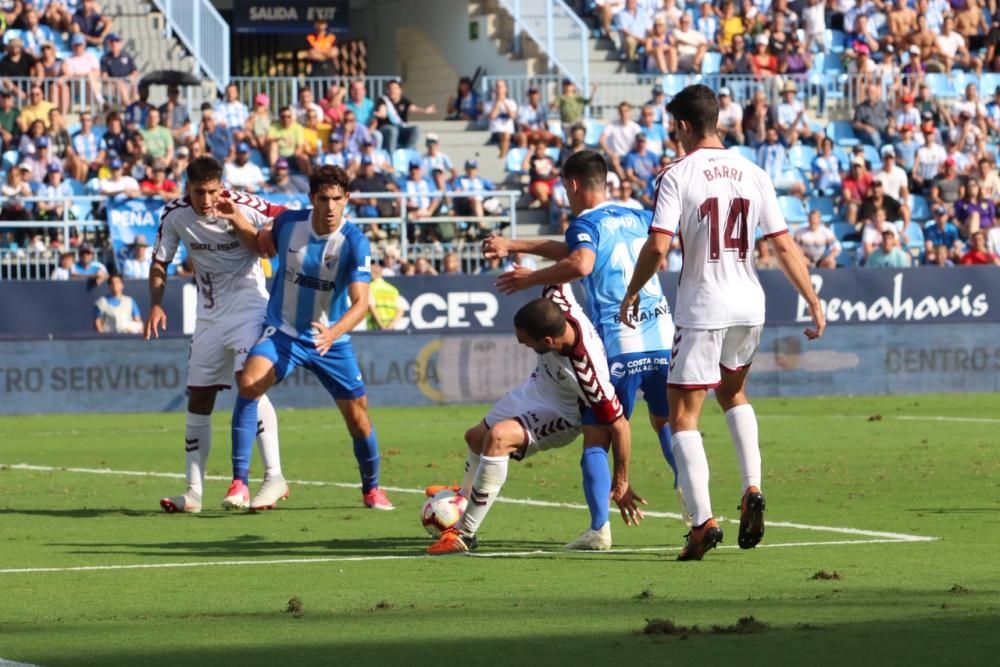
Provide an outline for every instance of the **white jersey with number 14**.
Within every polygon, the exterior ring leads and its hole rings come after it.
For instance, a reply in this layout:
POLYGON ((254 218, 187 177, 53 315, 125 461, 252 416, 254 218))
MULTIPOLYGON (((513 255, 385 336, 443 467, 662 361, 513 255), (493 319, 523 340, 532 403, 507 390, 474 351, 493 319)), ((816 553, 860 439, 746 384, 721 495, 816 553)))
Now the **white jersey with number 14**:
POLYGON ((779 207, 774 187, 766 173, 750 161, 729 150, 703 148, 695 151, 668 167, 659 177, 651 233, 679 234, 683 251, 683 264, 673 318, 678 326, 697 329, 719 329, 735 326, 755 326, 764 324, 765 314, 764 294, 758 279, 754 263, 754 239, 759 226, 765 238, 787 233, 787 226, 779 207))

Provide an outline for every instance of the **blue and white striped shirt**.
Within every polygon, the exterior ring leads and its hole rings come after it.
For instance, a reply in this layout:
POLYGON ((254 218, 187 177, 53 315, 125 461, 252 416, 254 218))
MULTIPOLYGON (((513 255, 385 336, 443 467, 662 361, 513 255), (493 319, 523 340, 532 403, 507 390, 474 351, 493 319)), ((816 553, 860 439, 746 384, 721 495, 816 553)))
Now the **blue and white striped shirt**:
POLYGON ((97 158, 100 149, 101 141, 93 131, 84 135, 82 130, 73 135, 72 143, 74 151, 82 158, 88 162, 94 162, 97 158))

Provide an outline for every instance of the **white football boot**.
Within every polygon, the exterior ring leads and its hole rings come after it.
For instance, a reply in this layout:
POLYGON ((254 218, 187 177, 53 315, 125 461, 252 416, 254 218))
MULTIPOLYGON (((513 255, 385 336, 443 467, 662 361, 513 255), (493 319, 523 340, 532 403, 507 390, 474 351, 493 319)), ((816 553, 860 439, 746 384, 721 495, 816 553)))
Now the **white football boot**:
POLYGON ((168 497, 160 499, 160 507, 167 513, 200 513, 202 509, 201 496, 190 491, 180 496, 168 497))
POLYGON ((599 530, 587 529, 580 537, 564 546, 570 550, 609 550, 612 546, 612 542, 611 531, 609 522, 605 522, 599 530))
POLYGON ((249 507, 250 511, 257 511, 273 509, 276 507, 279 500, 287 499, 289 495, 289 488, 283 476, 279 475, 272 476, 266 476, 262 485, 251 501, 249 507))

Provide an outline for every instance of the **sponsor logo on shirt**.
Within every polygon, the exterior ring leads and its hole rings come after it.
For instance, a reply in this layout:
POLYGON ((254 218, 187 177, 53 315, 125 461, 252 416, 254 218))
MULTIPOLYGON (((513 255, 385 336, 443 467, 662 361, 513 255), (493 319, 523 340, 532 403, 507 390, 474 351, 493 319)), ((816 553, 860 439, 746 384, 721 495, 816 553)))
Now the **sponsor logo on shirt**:
POLYGON ((584 242, 593 243, 592 237, 586 233, 579 233, 577 236, 577 241, 582 243, 584 242))
POLYGON ((334 281, 325 280, 304 274, 300 272, 293 273, 289 271, 287 276, 294 284, 311 289, 322 291, 331 291, 335 289, 335 285, 334 281))
MULTIPOLYGON (((667 304, 664 302, 652 309, 641 312, 638 317, 637 322, 643 322, 658 318, 663 316, 669 314, 669 309, 667 304)), ((619 316, 615 314, 614 319, 615 324, 620 324, 621 320, 619 316)))
POLYGON ((220 244, 202 243, 192 242, 187 245, 192 251, 197 250, 215 252, 232 250, 239 247, 241 243, 238 241, 232 241, 234 242, 220 244))

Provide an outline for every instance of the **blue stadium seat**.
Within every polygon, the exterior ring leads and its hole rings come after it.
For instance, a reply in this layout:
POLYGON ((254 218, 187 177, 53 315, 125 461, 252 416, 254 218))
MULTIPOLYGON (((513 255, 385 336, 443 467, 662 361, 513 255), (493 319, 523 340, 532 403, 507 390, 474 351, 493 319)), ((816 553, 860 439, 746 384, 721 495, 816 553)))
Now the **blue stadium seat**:
POLYGON ((701 74, 717 74, 720 70, 722 59, 722 54, 714 51, 709 51, 704 55, 701 65, 701 74))
POLYGON ((508 152, 505 161, 505 171, 512 174, 519 174, 524 173, 522 169, 523 162, 528 152, 528 148, 515 147, 511 147, 508 152))
MULTIPOLYGON (((76 220, 83 220, 91 217, 90 212, 91 202, 77 202, 71 208, 72 214, 76 220)), ((69 186, 75 196, 85 196, 88 194, 84 184, 72 178, 67 178, 65 181, 69 186)))
POLYGON ((910 194, 908 202, 911 212, 911 220, 923 222, 931 220, 933 216, 927 200, 924 196, 920 195, 910 194))
POLYGON ((667 96, 671 96, 675 95, 689 85, 697 83, 701 78, 695 75, 673 74, 667 74, 662 77, 661 82, 663 89, 667 96))
POLYGON ((807 222, 807 212, 801 198, 790 196, 779 196, 778 201, 783 215, 789 225, 798 225, 807 222))
POLYGON ((872 171, 880 170, 882 166, 882 161, 880 153, 875 147, 868 144, 863 144, 864 157, 871 167, 872 171))
POLYGON ((736 145, 727 149, 738 154, 756 164, 756 152, 748 146, 736 145))
POLYGON ((267 162, 262 155, 257 149, 251 149, 250 154, 250 162, 256 165, 262 169, 267 166, 267 162))
POLYGON ((855 136, 853 127, 850 121, 844 120, 838 120, 830 123, 827 127, 826 131, 828 137, 832 139, 835 143, 841 146, 851 147, 859 144, 861 142, 855 136))
POLYGON ((924 246, 924 235, 922 226, 916 220, 912 220, 905 229, 904 232, 908 240, 908 249, 922 250, 924 246))
MULTIPOLYGON (((393 165, 392 157, 387 150, 383 149, 378 149, 377 154, 381 161, 387 163, 395 169, 393 165)), ((406 170, 403 171, 404 175, 406 170)))
POLYGON ((18 159, 19 155, 16 150, 8 150, 2 154, 2 166, 5 171, 17 164, 18 159))
POLYGON ((849 236, 856 233, 854 226, 846 222, 835 222, 831 224, 831 229, 838 241, 842 242, 849 236))
POLYGON ((10 44, 8 43, 15 38, 22 38, 23 32, 21 29, 8 28, 3 34, 3 41, 4 45, 10 44))
POLYGON ((814 69, 829 74, 844 74, 846 71, 842 57, 838 54, 833 53, 829 54, 826 54, 823 60, 823 68, 820 70, 814 67, 814 69))
POLYGON ((815 147, 797 144, 788 149, 787 156, 793 165, 798 168, 805 171, 811 170, 812 161, 818 155, 815 147))
POLYGON ((831 223, 837 216, 833 197, 821 197, 810 197, 808 201, 808 210, 818 210, 821 215, 821 220, 826 223, 831 223))
POLYGON ((842 53, 845 49, 846 35, 843 31, 837 30, 828 30, 826 32, 826 39, 830 51, 837 54, 842 53))
POLYGON ((950 75, 945 73, 926 73, 924 79, 930 88, 935 97, 950 98, 958 97, 959 93, 950 75))
POLYGON ((1000 73, 983 73, 980 77, 979 86, 980 97, 992 97, 997 87, 1000 86, 1000 73))
POLYGON ((420 161, 420 155, 415 149, 409 148, 397 148, 393 153, 391 161, 393 168, 396 172, 405 174, 408 172, 410 161, 420 161))
POLYGON ((601 135, 603 133, 605 126, 603 123, 592 120, 587 122, 585 138, 585 143, 589 146, 597 146, 601 135))

